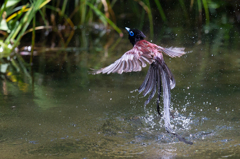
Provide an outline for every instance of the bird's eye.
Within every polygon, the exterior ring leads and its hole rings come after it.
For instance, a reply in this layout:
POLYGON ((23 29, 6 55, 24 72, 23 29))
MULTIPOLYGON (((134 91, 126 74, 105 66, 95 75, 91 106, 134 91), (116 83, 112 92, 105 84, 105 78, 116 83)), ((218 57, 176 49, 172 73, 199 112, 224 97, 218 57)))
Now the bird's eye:
POLYGON ((129 34, 130 36, 134 36, 134 35, 133 31, 130 31, 129 34))

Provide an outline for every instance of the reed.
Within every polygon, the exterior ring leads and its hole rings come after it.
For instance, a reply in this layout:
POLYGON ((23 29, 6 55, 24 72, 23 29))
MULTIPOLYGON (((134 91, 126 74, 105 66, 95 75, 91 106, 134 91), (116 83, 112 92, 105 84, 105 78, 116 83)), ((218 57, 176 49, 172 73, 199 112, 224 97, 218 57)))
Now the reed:
POLYGON ((163 21, 166 22, 167 20, 167 19, 164 12, 162 7, 159 1, 160 0, 154 0, 157 6, 159 12, 163 21))
MULTIPOLYGON (((120 5, 126 7, 125 5, 126 1, 108 0, 76 0, 72 1, 64 0, 60 1, 54 0, 30 0, 30 2, 25 4, 19 0, 5 0, 0 9, 0 34, 4 35, 0 41, 0 47, 8 52, 12 52, 20 43, 23 36, 30 32, 42 29, 51 28, 58 33, 60 37, 64 37, 57 30, 57 25, 66 26, 70 26, 74 30, 73 28, 78 28, 84 26, 94 25, 95 22, 103 24, 105 28, 110 28, 116 31, 121 37, 123 34, 117 23, 121 23, 115 15, 118 9, 116 5, 120 5), (36 17, 36 23, 34 28, 32 27, 34 22, 32 18, 36 17), (52 15, 56 18, 53 20, 50 18, 52 15)), ((169 14, 164 14, 168 10, 165 5, 169 3, 168 1, 162 1, 156 0, 152 1, 148 0, 132 0, 127 2, 131 4, 130 10, 132 18, 139 18, 138 23, 136 27, 141 28, 146 25, 145 21, 148 21, 150 36, 150 38, 153 38, 154 32, 154 24, 164 22, 166 26, 169 21, 169 14), (154 20, 156 16, 160 16, 162 20, 155 22, 154 20)), ((198 25, 211 28, 210 19, 215 18, 209 13, 223 4, 219 1, 195 0, 187 1, 179 0, 173 2, 180 6, 183 12, 177 16, 179 17, 183 17, 184 21, 182 24, 189 24, 193 14, 198 21, 198 25), (203 23, 201 19, 205 19, 203 23)), ((68 40, 62 40, 62 44, 67 48, 74 34, 73 30, 66 39, 68 40)), ((227 7, 228 2, 224 2, 227 7)))

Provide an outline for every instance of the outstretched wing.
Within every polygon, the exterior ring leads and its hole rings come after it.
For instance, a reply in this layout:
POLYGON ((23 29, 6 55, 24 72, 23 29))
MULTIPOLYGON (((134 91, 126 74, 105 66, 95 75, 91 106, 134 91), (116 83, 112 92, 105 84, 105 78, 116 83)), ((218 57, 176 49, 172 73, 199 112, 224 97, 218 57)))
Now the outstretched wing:
POLYGON ((153 59, 154 54, 150 52, 145 52, 142 48, 137 45, 133 45, 135 46, 130 50, 125 53, 121 58, 117 60, 112 64, 104 68, 97 70, 95 70, 91 73, 94 74, 98 74, 103 73, 103 74, 107 73, 108 74, 113 73, 117 73, 121 74, 124 72, 134 72, 141 71, 143 67, 146 67, 148 62, 148 64, 150 64, 154 61, 154 57, 153 59))
POLYGON ((158 46, 158 49, 167 55, 171 57, 179 57, 185 54, 187 53, 183 50, 186 48, 171 47, 169 48, 164 48, 160 46, 158 46))

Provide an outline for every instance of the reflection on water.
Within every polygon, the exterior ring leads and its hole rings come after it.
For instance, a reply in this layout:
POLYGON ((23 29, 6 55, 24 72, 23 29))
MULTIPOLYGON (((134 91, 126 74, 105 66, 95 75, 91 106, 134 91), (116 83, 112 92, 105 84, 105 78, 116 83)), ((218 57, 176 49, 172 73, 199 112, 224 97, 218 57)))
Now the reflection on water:
MULTIPOLYGON (((95 76, 88 74, 88 68, 95 67, 99 68, 110 63, 124 52, 123 47, 119 50, 114 49, 110 54, 117 54, 111 56, 105 61, 103 55, 94 49, 89 51, 83 50, 77 52, 58 52, 58 56, 50 57, 57 52, 48 53, 48 57, 44 54, 35 57, 34 74, 34 90, 32 94, 30 85, 26 83, 27 89, 21 90, 14 82, 2 81, 3 94, 1 98, 0 127, 0 151, 2 158, 41 158, 45 157, 54 158, 111 158, 120 157, 143 158, 180 158, 184 157, 195 158, 202 158, 202 156, 209 156, 209 158, 222 158, 227 157, 238 158, 240 153, 239 101, 240 94, 239 85, 239 68, 237 64, 238 48, 234 50, 221 49, 222 56, 212 55, 204 44, 186 48, 194 51, 180 59, 173 59, 165 57, 166 62, 175 76, 177 84, 176 88, 172 90, 172 109, 173 117, 170 121, 179 135, 184 136, 187 140, 195 142, 192 146, 180 142, 173 136, 165 132, 163 121, 156 112, 156 105, 154 101, 145 107, 143 105, 145 99, 135 91, 141 84, 145 76, 147 69, 143 72, 123 74, 99 75, 95 76)), ((121 44, 126 44, 124 39, 121 44)))

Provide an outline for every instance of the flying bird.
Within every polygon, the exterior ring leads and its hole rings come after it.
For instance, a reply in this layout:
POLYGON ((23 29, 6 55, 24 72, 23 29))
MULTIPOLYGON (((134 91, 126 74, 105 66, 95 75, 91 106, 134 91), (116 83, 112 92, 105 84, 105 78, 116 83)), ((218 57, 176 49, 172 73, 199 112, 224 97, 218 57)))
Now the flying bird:
POLYGON ((121 74, 124 72, 135 72, 140 71, 149 64, 150 66, 148 70, 147 74, 142 85, 139 87, 138 92, 143 94, 143 96, 149 95, 148 99, 145 101, 144 105, 147 105, 158 91, 157 110, 158 114, 161 116, 159 105, 161 92, 161 86, 163 90, 164 114, 165 128, 167 132, 172 134, 176 136, 179 140, 184 142, 188 144, 192 144, 192 142, 187 141, 174 132, 171 128, 170 119, 170 108, 169 110, 171 99, 171 95, 170 90, 174 88, 176 84, 174 77, 170 70, 164 61, 163 57, 163 53, 171 57, 179 57, 186 54, 183 47, 182 48, 176 47, 164 48, 158 45, 149 42, 143 39, 146 37, 143 32, 137 29, 132 29, 125 27, 128 32, 128 38, 133 46, 133 48, 122 55, 123 56, 110 65, 104 68, 98 70, 94 70, 91 74, 101 74, 99 73, 105 74, 116 73, 121 74))

